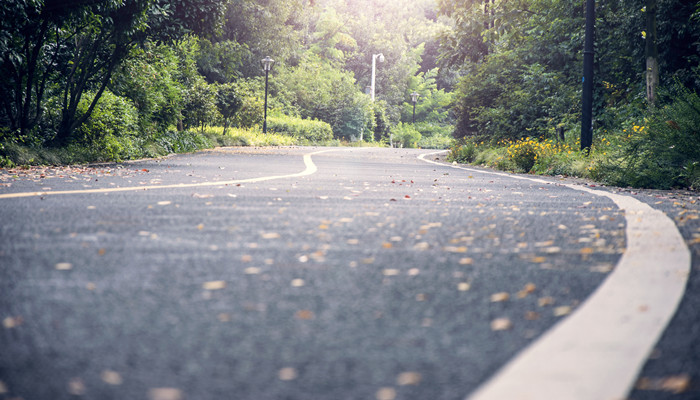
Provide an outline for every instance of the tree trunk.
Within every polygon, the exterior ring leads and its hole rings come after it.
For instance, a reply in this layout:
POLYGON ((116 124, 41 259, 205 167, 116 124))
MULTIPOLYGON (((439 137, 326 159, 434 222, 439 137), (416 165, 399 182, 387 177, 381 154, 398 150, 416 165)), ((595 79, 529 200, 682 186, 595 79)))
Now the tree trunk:
POLYGON ((646 0, 646 45, 645 49, 646 59, 646 81, 647 101, 650 109, 654 108, 657 98, 657 90, 659 83, 659 70, 658 59, 657 36, 657 24, 656 20, 657 6, 657 0, 646 0))

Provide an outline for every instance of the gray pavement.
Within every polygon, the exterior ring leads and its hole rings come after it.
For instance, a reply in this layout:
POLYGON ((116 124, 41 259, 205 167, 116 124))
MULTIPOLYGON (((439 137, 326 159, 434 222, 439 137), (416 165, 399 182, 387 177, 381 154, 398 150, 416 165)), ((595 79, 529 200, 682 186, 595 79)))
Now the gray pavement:
MULTIPOLYGON (((91 398, 100 399, 463 399, 510 358, 578 306, 611 271, 625 248, 624 216, 610 200, 558 186, 555 178, 549 185, 430 165, 415 158, 426 151, 391 149, 217 149, 139 162, 90 167, 0 172, 0 193, 47 192, 33 197, 0 198, 0 320, 0 398, 35 399, 91 398), (330 150, 312 157, 319 170, 310 176, 240 183, 244 179, 291 174, 305 170, 302 154, 330 150), (128 191, 50 195, 52 191, 132 188, 128 191), (195 185, 215 181, 222 185, 160 189, 152 187, 179 184, 195 185)), ((632 393, 631 398, 698 398, 697 294, 692 290, 642 375, 652 383, 632 393), (688 375, 689 386, 677 394, 661 387, 664 378, 688 375)), ((684 235, 696 251, 697 209, 692 194, 644 193, 634 195, 675 217, 684 235)), ((689 282, 690 289, 698 287, 696 266, 689 282)))

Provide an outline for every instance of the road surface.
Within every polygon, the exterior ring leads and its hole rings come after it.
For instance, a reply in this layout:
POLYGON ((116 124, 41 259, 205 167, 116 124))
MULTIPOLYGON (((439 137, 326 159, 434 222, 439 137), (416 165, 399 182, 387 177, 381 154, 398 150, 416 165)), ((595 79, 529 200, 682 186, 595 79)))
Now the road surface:
MULTIPOLYGON (((573 187, 569 181, 516 176, 429 162, 438 157, 424 150, 343 148, 222 149, 116 165, 0 171, 0 320, 0 398, 47 399, 91 398, 102 399, 462 399, 476 396, 517 357, 587 306, 587 300, 617 269, 630 239, 626 230, 631 218, 614 199, 596 193, 601 188, 573 187)), ((677 315, 657 347, 655 333, 638 332, 639 337, 654 337, 640 365, 632 366, 626 387, 638 386, 628 398, 700 399, 698 267, 680 276, 690 281, 677 315)), ((698 242, 698 208, 692 195, 657 192, 624 196, 664 211, 693 249, 698 242)), ((652 315, 655 321, 671 318, 674 313, 657 313, 656 303, 634 304, 634 317, 652 315)))

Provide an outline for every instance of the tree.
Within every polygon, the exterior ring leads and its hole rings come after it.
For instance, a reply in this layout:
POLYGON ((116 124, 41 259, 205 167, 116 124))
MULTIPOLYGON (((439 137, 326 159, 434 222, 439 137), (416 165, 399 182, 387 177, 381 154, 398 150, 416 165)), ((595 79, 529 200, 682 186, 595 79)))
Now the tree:
POLYGON ((24 2, 0 2, 1 27, 0 44, 0 72, 5 78, 0 85, 2 89, 0 119, 19 137, 26 136, 43 122, 45 101, 49 97, 59 99, 61 117, 56 125, 43 127, 52 134, 43 137, 56 146, 69 142, 73 132, 87 120, 110 82, 114 72, 137 44, 143 43, 152 33, 160 39, 173 37, 167 31, 146 30, 147 26, 163 28, 169 24, 185 27, 192 32, 205 32, 211 20, 222 13, 214 12, 217 8, 223 10, 224 0, 184 0, 156 3, 151 0, 107 0, 103 1, 83 0, 67 2, 63 0, 28 0, 24 2), (95 94, 85 112, 79 112, 78 106, 87 90, 95 94), (203 17, 202 12, 211 17, 203 17))
POLYGON ((3 32, 9 32, 10 40, 2 41, 1 71, 5 77, 2 86, 3 119, 8 121, 11 129, 24 137, 42 121, 44 96, 52 95, 61 97, 61 120, 54 139, 54 143, 65 143, 71 132, 86 121, 105 89, 113 72, 121 60, 127 55, 136 35, 145 27, 145 12, 149 4, 147 0, 110 1, 96 2, 85 0, 65 4, 59 0, 49 0, 45 2, 33 1, 11 5, 7 2, 2 2, 3 32), (84 114, 78 116, 77 109, 83 94, 87 90, 94 90, 96 95, 84 114))
POLYGON ((223 134, 225 134, 232 117, 240 110, 243 105, 243 101, 239 95, 234 84, 228 84, 219 85, 216 96, 216 103, 218 110, 222 117, 224 122, 224 127, 223 134))

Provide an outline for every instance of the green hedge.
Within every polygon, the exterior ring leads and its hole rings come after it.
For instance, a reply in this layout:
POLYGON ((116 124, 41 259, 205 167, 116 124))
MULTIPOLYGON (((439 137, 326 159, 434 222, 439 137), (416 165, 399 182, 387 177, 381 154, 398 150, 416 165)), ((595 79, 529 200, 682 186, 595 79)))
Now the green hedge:
POLYGON ((304 119, 283 115, 278 115, 274 116, 269 116, 267 122, 268 131, 293 137, 303 141, 307 141, 313 143, 321 143, 329 141, 333 139, 333 132, 330 124, 322 121, 304 119))

